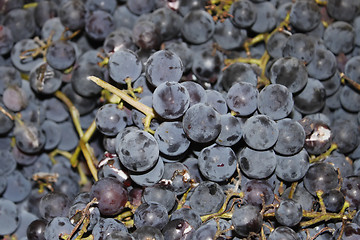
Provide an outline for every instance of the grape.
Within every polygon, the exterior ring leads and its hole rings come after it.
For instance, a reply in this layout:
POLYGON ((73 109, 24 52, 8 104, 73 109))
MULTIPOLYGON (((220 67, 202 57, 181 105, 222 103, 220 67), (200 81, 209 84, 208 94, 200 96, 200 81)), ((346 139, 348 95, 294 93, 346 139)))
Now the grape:
POLYGON ((212 84, 216 83, 217 80, 221 72, 223 61, 223 57, 219 51, 218 50, 215 54, 208 50, 209 49, 204 49, 202 50, 196 51, 193 55, 192 71, 197 78, 201 81, 212 84))
POLYGON ((356 1, 352 0, 342 0, 338 1, 334 0, 328 0, 327 6, 326 8, 327 12, 329 15, 337 20, 345 21, 349 22, 354 19, 356 15, 356 11, 359 7, 359 5, 356 1))
POLYGON ((132 38, 135 44, 140 48, 149 50, 150 49, 158 49, 162 41, 159 28, 153 23, 149 21, 137 21, 134 26, 132 30, 132 38))
POLYGON ((143 172, 148 170, 153 167, 156 163, 158 159, 159 155, 159 149, 158 144, 153 136, 147 132, 140 130, 134 130, 123 135, 119 133, 116 138, 116 151, 122 164, 128 169, 135 172, 143 172))
POLYGON ((64 4, 60 6, 59 13, 59 17, 63 25, 68 28, 72 31, 75 31, 81 29, 85 26, 85 19, 86 11, 85 4, 80 0, 69 0, 64 3, 64 4))
POLYGON ((273 150, 267 150, 263 151, 253 150, 249 148, 245 147, 241 151, 238 155, 238 160, 240 168, 244 173, 248 177, 257 179, 261 179, 269 177, 274 171, 276 167, 276 159, 275 154, 273 150))
POLYGON ((345 196, 345 200, 349 202, 350 204, 351 209, 359 209, 360 204, 359 197, 359 196, 360 176, 350 176, 348 177, 343 178, 342 186, 341 187, 341 191, 344 195, 345 196))
POLYGON ((85 22, 85 30, 87 34, 90 38, 100 42, 104 41, 108 34, 115 30, 115 26, 113 18, 111 14, 105 11, 101 10, 96 10, 88 14, 90 15, 86 17, 85 22))
POLYGON ((272 83, 281 84, 287 87, 290 92, 294 93, 298 92, 304 88, 307 84, 308 80, 308 74, 305 65, 298 59, 294 57, 286 57, 284 58, 280 58, 275 61, 272 65, 270 69, 270 79, 272 83))
POLYGON ((275 230, 271 232, 268 238, 268 240, 300 240, 300 239, 294 230, 286 226, 282 226, 275 228, 275 230))
POLYGON ((235 229, 235 232, 241 236, 244 237, 248 236, 250 232, 258 233, 260 230, 263 223, 263 220, 258 207, 250 205, 244 205, 239 207, 235 207, 232 217, 231 222, 235 229))
POLYGON ((227 114, 228 110, 228 109, 225 98, 224 97, 219 91, 215 90, 207 90, 205 91, 206 95, 206 98, 205 105, 210 106, 219 113, 223 115, 223 114, 227 114))
POLYGON ((317 48, 314 53, 314 56, 307 66, 307 70, 310 76, 317 79, 322 80, 328 79, 334 75, 337 69, 337 64, 335 55, 330 51, 329 50, 317 48))
POLYGON ((199 84, 195 82, 191 81, 186 81, 181 83, 182 86, 185 87, 189 94, 190 100, 190 105, 188 106, 192 106, 197 103, 206 103, 207 97, 207 93, 203 87, 199 84))
POLYGON ((165 239, 173 240, 177 239, 181 239, 185 238, 191 234, 194 230, 192 226, 186 221, 182 219, 174 219, 176 220, 172 220, 167 223, 162 230, 162 232, 164 236, 165 239))
POLYGON ((277 126, 279 130, 279 136, 277 141, 274 146, 274 150, 278 153, 285 155, 293 155, 297 153, 303 148, 305 141, 305 137, 306 137, 304 129, 301 124, 294 120, 287 118, 283 119, 282 119, 277 122, 277 126))
POLYGON ((190 181, 189 183, 190 177, 189 170, 183 163, 177 162, 166 162, 164 166, 164 173, 161 182, 162 182, 178 195, 182 194, 186 192, 190 186, 190 181))
POLYGON ((256 87, 251 84, 252 83, 244 82, 239 82, 241 83, 236 83, 232 85, 232 86, 228 91, 226 97, 226 102, 229 108, 234 111, 241 116, 247 116, 252 114, 257 109, 258 105, 258 96, 259 92, 256 87))
POLYGON ((189 108, 185 113, 183 117, 183 122, 182 120, 184 130, 188 137, 192 140, 200 143, 204 143, 209 142, 217 138, 221 130, 220 116, 218 114, 214 109, 202 103, 198 103, 189 108))
POLYGON ((315 45, 313 39, 310 37, 302 33, 297 33, 290 36, 289 36, 283 49, 283 57, 294 57, 300 60, 306 64, 308 64, 313 58, 315 49, 315 45))
POLYGON ((109 74, 112 79, 117 82, 120 83, 124 84, 129 80, 132 82, 136 80, 141 74, 142 70, 142 64, 137 55, 137 54, 130 50, 125 49, 123 50, 117 50, 110 56, 109 63, 109 74))
POLYGON ((180 83, 174 82, 164 82, 157 86, 153 94, 153 107, 158 115, 165 119, 172 120, 180 118, 186 111, 189 107, 190 103, 190 97, 188 92, 185 87, 183 87, 180 83))
POLYGON ((127 228, 126 227, 123 223, 118 220, 110 218, 100 218, 99 222, 95 225, 92 231, 92 235, 94 236, 94 240, 99 240, 104 239, 112 233, 112 232, 117 231, 127 232, 127 228))
POLYGON ((105 240, 135 240, 133 236, 130 234, 126 232, 121 231, 117 231, 115 230, 108 234, 105 238, 105 240))
POLYGON ((147 80, 154 86, 158 86, 162 83, 167 82, 179 82, 180 79, 183 73, 184 68, 180 58, 174 53, 170 51, 166 50, 160 50, 151 55, 147 61, 145 65, 145 71, 147 80))
POLYGON ((50 45, 46 53, 46 57, 47 61, 48 64, 55 69, 60 70, 64 70, 72 66, 74 63, 76 59, 75 50, 73 46, 73 45, 68 42, 64 41, 57 41, 50 45))
POLYGON ((115 215, 120 213, 128 199, 128 195, 126 190, 118 180, 113 178, 103 178, 98 181, 92 186, 90 194, 90 199, 95 197, 98 202, 98 207, 102 215, 109 216, 115 215))
POLYGON ((292 95, 290 91, 284 86, 280 84, 272 84, 267 86, 261 90, 258 96, 258 108, 259 112, 268 116, 274 120, 278 120, 284 118, 289 115, 293 108, 294 104, 292 95))
POLYGON ((235 117, 230 114, 224 114, 226 115, 221 115, 220 124, 221 122, 221 129, 220 133, 216 139, 216 143, 223 146, 227 146, 229 147, 234 145, 239 142, 242 137, 242 121, 235 117))
POLYGON ((189 140, 184 132, 181 122, 162 122, 159 126, 155 132, 154 136, 158 143, 160 152, 161 152, 169 156, 177 156, 184 153, 188 149, 190 145, 190 141, 189 140))
POLYGON ((248 204, 260 207, 265 203, 265 205, 270 204, 274 201, 274 193, 272 188, 268 182, 264 180, 250 180, 243 186, 244 198, 244 199, 248 204))
POLYGON ((127 6, 131 12, 132 12, 137 15, 140 15, 151 12, 155 6, 155 1, 153 0, 148 0, 144 1, 140 0, 135 0, 127 2, 127 6))
POLYGON ((276 124, 276 122, 269 117, 265 115, 256 115, 247 119, 243 127, 243 139, 245 140, 246 144, 253 148, 257 150, 263 150, 268 149, 273 146, 276 142, 278 138, 279 134, 279 130, 276 124))
POLYGON ((166 208, 169 213, 171 211, 174 206, 176 202, 176 198, 175 193, 171 191, 160 185, 153 185, 155 186, 150 186, 145 188, 143 192, 142 198, 144 202, 149 203, 153 202, 158 203, 162 205, 166 208))
POLYGON ((176 219, 182 219, 186 221, 193 229, 195 229, 199 228, 202 222, 200 215, 194 210, 190 208, 181 208, 179 209, 178 209, 171 214, 170 221, 172 221, 176 219))
POLYGON ((233 64, 232 64, 224 70, 222 76, 221 76, 219 81, 220 81, 224 89, 227 91, 231 88, 234 83, 241 82, 247 82, 251 83, 255 88, 257 84, 257 77, 254 71, 249 64, 237 62, 233 64))
MULTIPOLYGON (((312 211, 313 209, 313 204, 315 201, 315 197, 310 194, 304 187, 302 184, 299 184, 296 188, 291 199, 300 204, 301 204, 302 209, 306 211, 312 211)), ((282 194, 281 198, 285 199, 289 199, 289 195, 292 190, 290 186, 289 188, 285 189, 284 193, 282 194)))
POLYGON ((1 221, 0 234, 3 235, 7 235, 13 233, 19 225, 20 223, 20 212, 15 203, 9 200, 3 199, 5 198, 0 198, 0 223, 1 221))
POLYGON ((321 190, 325 193, 329 192, 331 190, 336 188, 338 184, 338 174, 335 169, 331 164, 327 163, 316 163, 312 165, 311 165, 303 179, 305 188, 313 195, 316 196, 316 191, 321 190))
POLYGON ((275 210, 275 217, 278 222, 282 225, 290 227, 297 225, 301 220, 303 215, 302 212, 302 208, 301 204, 300 204, 295 201, 290 199, 285 199, 287 200, 282 200, 279 205, 275 210))
POLYGON ((255 23, 257 16, 257 12, 255 6, 252 2, 248 0, 243 0, 245 1, 237 1, 233 2, 229 11, 229 13, 234 17, 230 18, 232 23, 237 27, 241 28, 245 28, 249 27, 255 23))
POLYGON ((345 155, 344 154, 337 151, 333 151, 330 156, 327 157, 324 161, 324 162, 328 162, 332 164, 340 173, 342 177, 346 177, 354 175, 353 172, 353 167, 351 163, 347 160, 345 155))
POLYGON ((60 73, 54 69, 49 65, 46 63, 40 63, 40 64, 32 69, 29 76, 30 85, 32 89, 35 93, 41 94, 48 95, 55 93, 56 91, 60 89, 62 83, 60 73))
POLYGON ((356 123, 355 123, 350 120, 343 119, 339 119, 333 123, 332 126, 333 142, 335 142, 336 143, 338 147, 338 151, 342 153, 348 153, 354 150, 359 144, 359 138, 357 137, 359 133, 359 131, 356 123))
POLYGON ((342 192, 341 192, 338 190, 334 189, 322 195, 323 200, 326 207, 326 210, 332 212, 339 212, 342 208, 345 202, 345 198, 342 192))
POLYGON ((294 97, 294 101, 295 109, 304 114, 310 114, 315 113, 319 111, 324 107, 325 103, 326 96, 325 89, 321 82, 317 79, 309 78, 308 81, 307 85, 305 87, 299 94, 294 97))
MULTIPOLYGON (((41 58, 34 58, 30 56, 26 58, 25 59, 21 59, 20 57, 23 52, 39 47, 37 43, 34 40, 30 39, 21 39, 14 45, 11 51, 11 61, 15 68, 16 68, 22 72, 28 73, 36 66, 44 60, 41 58)), ((29 53, 25 55, 27 56, 30 54, 29 53)))
POLYGON ((44 235, 45 239, 56 239, 60 237, 62 235, 67 235, 71 233, 73 228, 73 227, 68 218, 66 217, 56 217, 51 220, 50 220, 45 229, 44 235))
POLYGON ((291 182, 297 181, 303 178, 307 172, 309 168, 309 157, 307 151, 304 149, 298 153, 293 155, 287 156, 278 155, 276 156, 277 160, 277 164, 275 172, 278 177, 286 181, 291 182))
POLYGON ((207 181, 203 181, 196 187, 190 197, 190 207, 195 211, 202 216, 208 214, 215 213, 220 210, 221 207, 225 200, 225 195, 219 184, 213 182, 207 181))
POLYGON ((215 29, 215 23, 210 14, 203 10, 194 10, 189 12, 184 16, 183 23, 181 30, 182 36, 189 42, 193 44, 200 44, 205 42, 209 40, 213 36, 215 29))
POLYGON ((44 233, 46 228, 47 222, 46 220, 42 219, 37 219, 30 223, 28 227, 27 228, 27 237, 28 239, 32 239, 45 240, 44 233))
POLYGON ((63 217, 67 216, 69 208, 70 208, 70 201, 68 197, 65 194, 57 192, 50 192, 43 196, 40 201, 39 206, 41 217, 49 221, 50 220, 56 217, 63 217))
POLYGON ((144 226, 150 226, 154 227, 158 229, 162 229, 167 223, 169 221, 168 216, 168 212, 164 206, 158 203, 152 202, 148 203, 143 203, 135 210, 134 217, 134 223, 137 228, 140 228, 144 226))
POLYGON ((17 42, 24 39, 29 39, 35 34, 36 26, 34 18, 34 16, 31 11, 27 9, 18 8, 10 11, 6 14, 3 20, 3 25, 7 27, 11 31, 13 38, 14 42, 17 42))
POLYGON ((250 29, 255 32, 258 33, 262 33, 271 31, 276 25, 276 10, 273 4, 269 2, 261 2, 254 4, 254 10, 256 13, 256 18, 255 22, 251 25, 250 29))
POLYGON ((161 35, 163 40, 168 40, 172 39, 177 36, 180 32, 182 18, 174 11, 170 9, 165 7, 161 7, 153 11, 149 16, 149 21, 153 22, 156 26, 159 26, 160 32, 161 35))
POLYGON ((359 238, 360 234, 359 235, 360 227, 360 226, 354 223, 344 223, 345 225, 343 228, 341 227, 335 230, 334 234, 332 238, 332 239, 336 239, 339 238, 345 240, 355 240, 359 238), (342 231, 342 235, 341 233, 342 231))
POLYGON ((307 1, 297 1, 292 5, 290 15, 290 23, 297 29, 304 32, 309 31, 317 27, 320 23, 321 19, 321 15, 320 10, 318 6, 315 2, 307 1))
POLYGON ((110 104, 106 104, 99 108, 96 114, 95 120, 96 126, 99 131, 105 135, 110 136, 116 136, 121 130, 125 129, 125 128, 127 124, 127 120, 128 116, 125 111, 118 106, 119 105, 108 103, 110 104))
POLYGON ((0 55, 4 55, 8 53, 9 53, 13 46, 14 42, 14 38, 13 38, 11 30, 7 27, 2 25, 0 27, 0 55))
POLYGON ((229 19, 226 19, 224 22, 218 21, 215 26, 215 31, 213 37, 217 44, 222 48, 228 50, 235 49, 241 47, 244 43, 246 39, 247 35, 246 29, 242 29, 235 27, 229 19))
POLYGON ((335 21, 327 27, 324 33, 323 37, 325 45, 329 50, 335 54, 344 53, 348 53, 353 49, 355 36, 353 27, 348 23, 341 21, 335 21))
POLYGON ((233 175, 236 170, 236 157, 234 151, 230 147, 226 147, 215 144, 210 146, 203 149, 200 153, 198 160, 198 164, 200 172, 208 179, 212 181, 219 182, 224 181, 228 179, 233 175))
POLYGON ((270 56, 274 58, 281 58, 283 55, 283 49, 285 46, 287 42, 289 36, 286 34, 282 32, 275 32, 274 34, 270 35, 270 36, 266 44, 266 48, 270 56))
POLYGON ((164 237, 160 230, 158 228, 151 226, 143 226, 141 227, 136 229, 132 234, 135 239, 144 240, 150 239, 159 240, 164 240, 164 237))

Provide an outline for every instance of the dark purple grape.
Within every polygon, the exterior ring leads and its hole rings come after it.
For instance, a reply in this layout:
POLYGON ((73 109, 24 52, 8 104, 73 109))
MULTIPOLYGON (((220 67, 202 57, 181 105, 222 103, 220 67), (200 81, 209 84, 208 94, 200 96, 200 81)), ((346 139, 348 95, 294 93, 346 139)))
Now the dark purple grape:
POLYGON ((244 200, 249 204, 260 207, 265 203, 265 205, 273 203, 274 199, 274 193, 272 188, 269 183, 265 180, 249 180, 242 188, 242 189, 244 193, 244 200))
POLYGON ((189 107, 190 103, 190 97, 188 92, 186 88, 179 83, 175 82, 164 82, 157 86, 153 94, 153 107, 157 114, 161 117, 168 120, 172 120, 180 118, 186 112, 189 107))
POLYGON ((108 216, 112 216, 120 213, 128 200, 128 195, 127 191, 123 186, 121 182, 114 178, 103 178, 98 181, 92 186, 90 194, 90 199, 96 198, 98 202, 98 207, 102 215, 108 216))
POLYGON ((294 104, 292 93, 288 89, 286 86, 279 84, 270 84, 262 89, 259 94, 257 103, 259 112, 268 116, 274 120, 278 120, 284 118, 289 115, 293 108, 294 104))
POLYGON ((204 10, 193 10, 188 13, 184 17, 182 26, 181 31, 182 35, 189 43, 196 44, 200 44, 205 42, 209 40, 213 36, 215 29, 215 23, 211 15, 204 10))
POLYGON ((59 17, 63 25, 68 28, 72 31, 74 31, 82 29, 85 25, 85 19, 86 11, 85 4, 80 0, 69 0, 64 3, 64 4, 60 6, 59 13, 59 17))
POLYGON ((360 177, 358 176, 351 176, 343 178, 342 186, 341 187, 341 191, 344 195, 345 196, 345 200, 349 202, 350 204, 351 209, 359 209, 360 205, 359 197, 360 181, 360 177))
POLYGON ((308 74, 305 65, 298 59, 294 57, 288 57, 284 58, 280 58, 275 61, 272 65, 270 69, 270 79, 272 83, 282 84, 287 87, 290 92, 295 93, 300 91, 307 85, 308 79, 308 74))
POLYGON ((154 166, 158 160, 159 154, 159 149, 158 144, 153 136, 147 132, 140 130, 133 129, 135 130, 128 132, 123 135, 121 131, 117 136, 116 139, 116 151, 122 164, 128 169, 135 172, 143 172, 148 170, 154 166))
POLYGON ((304 32, 309 31, 315 28, 320 24, 321 18, 320 8, 318 6, 315 2, 307 1, 297 1, 292 5, 290 15, 290 23, 297 29, 304 32))
POLYGON ((232 64, 224 70, 219 80, 223 86, 224 90, 228 91, 232 86, 233 84, 243 82, 247 82, 251 83, 255 88, 257 84, 257 77, 254 71, 249 64, 246 63, 236 62, 232 64))
POLYGON ((296 232, 292 229, 288 227, 284 226, 280 226, 280 227, 275 228, 275 230, 271 232, 268 238, 268 240, 300 240, 300 239, 296 232))
POLYGON ((300 204, 295 201, 290 199, 285 199, 287 200, 282 200, 279 205, 275 210, 275 217, 278 222, 282 225, 290 227, 297 225, 301 220, 303 216, 301 203, 300 204))
POLYGON ((288 37, 285 45, 283 49, 283 57, 294 57, 298 59, 304 63, 307 64, 313 59, 315 48, 315 43, 313 39, 309 36, 305 34, 301 33, 297 33, 288 37))
POLYGON ((200 143, 204 143, 209 142, 217 138, 221 130, 220 116, 213 108, 206 105, 202 103, 198 103, 189 108, 185 113, 183 117, 183 122, 182 120, 184 130, 188 137, 192 140, 200 143))
POLYGON ((269 177, 274 171, 276 167, 276 157, 274 151, 270 150, 260 151, 245 147, 241 151, 238 155, 239 166, 243 173, 250 178, 261 179, 269 177))
POLYGON ((229 11, 229 12, 233 17, 230 18, 231 22, 237 27, 242 28, 247 28, 254 24, 256 20, 257 16, 257 12, 254 4, 249 0, 245 0, 243 1, 237 1, 233 2, 229 11))
POLYGON ((17 8, 10 11, 6 14, 3 20, 3 25, 10 29, 11 32, 13 37, 14 42, 17 42, 24 39, 29 39, 35 34, 36 26, 34 18, 34 16, 30 10, 28 9, 17 8))
POLYGON ((182 76, 184 69, 183 65, 180 58, 174 53, 170 51, 166 50, 160 50, 151 55, 146 62, 145 67, 145 71, 147 80, 154 86, 158 86, 162 83, 167 82, 178 82, 182 76))
POLYGON ((41 217, 49 221, 50 220, 56 217, 64 217, 68 215, 68 211, 70 207, 70 201, 68 197, 65 194, 57 192, 52 192, 43 196, 40 201, 39 206, 41 217))
POLYGON ((335 169, 331 164, 327 163, 316 163, 312 165, 311 165, 303 179, 305 188, 313 195, 316 196, 316 191, 322 190, 325 194, 326 193, 333 189, 335 189, 338 185, 338 174, 335 169))
POLYGON ((0 55, 3 55, 9 53, 13 46, 14 42, 14 38, 13 38, 11 30, 7 27, 2 25, 0 27, 0 55))
POLYGON ((258 107, 258 98, 259 92, 256 87, 251 84, 252 83, 244 82, 239 82, 241 83, 236 83, 232 85, 232 86, 228 91, 226 97, 226 102, 228 106, 231 110, 236 112, 238 115, 243 116, 248 116, 252 114, 258 107))
POLYGON ((243 126, 243 138, 248 146, 257 150, 264 150, 268 149, 273 146, 276 142, 278 138, 279 134, 279 130, 277 126, 276 122, 269 117, 265 115, 256 115, 247 119, 243 126))
POLYGON ((214 182, 208 181, 203 181, 196 187, 190 197, 189 203, 191 208, 201 215, 205 215, 215 213, 220 210, 225 200, 225 195, 220 185, 214 182))
POLYGON ((142 49, 148 49, 146 50, 154 49, 158 49, 162 41, 159 28, 154 23, 147 21, 137 21, 134 26, 132 30, 132 38, 135 44, 142 49))
POLYGON ((324 33, 323 38, 325 46, 333 53, 335 54, 344 53, 348 53, 353 49, 354 45, 354 43, 355 35, 353 27, 349 23, 341 21, 335 21, 327 27, 324 33))
POLYGON ((43 219, 37 219, 30 223, 28 227, 27 228, 27 238, 30 240, 45 240, 45 238, 44 234, 47 223, 47 221, 43 219))
POLYGON ((258 233, 262 227, 263 221, 259 208, 255 206, 251 205, 242 205, 244 206, 236 207, 234 209, 231 221, 233 226, 236 233, 243 237, 244 237, 248 236, 251 232, 254 233, 258 233))
POLYGON ((277 141, 274 146, 274 150, 278 153, 285 155, 293 155, 297 153, 303 148, 305 141, 306 136, 305 133, 304 129, 301 124, 294 120, 287 118, 278 121, 277 124, 279 131, 279 136, 277 141))
POLYGON ((161 204, 153 202, 149 202, 151 203, 143 203, 135 210, 134 217, 134 223, 137 228, 140 228, 144 226, 151 226, 161 230, 168 222, 169 220, 168 216, 168 212, 165 207, 161 204))
POLYGON ((0 222, 2 223, 0 226, 0 234, 4 236, 4 235, 8 235, 13 233, 19 225, 20 223, 20 212, 15 203, 9 200, 2 198, 0 198, 0 213, 1 211, 0 218, 0 222))
POLYGON ((210 146, 203 149, 200 153, 198 160, 198 164, 200 172, 205 176, 208 180, 216 182, 221 182, 229 179, 235 173, 236 169, 236 156, 233 150, 229 147, 225 147, 220 145, 215 144, 210 146))
POLYGON ((342 209, 345 202, 345 198, 344 194, 340 191, 336 189, 334 189, 322 195, 323 200, 327 211, 334 212, 338 212, 342 209))

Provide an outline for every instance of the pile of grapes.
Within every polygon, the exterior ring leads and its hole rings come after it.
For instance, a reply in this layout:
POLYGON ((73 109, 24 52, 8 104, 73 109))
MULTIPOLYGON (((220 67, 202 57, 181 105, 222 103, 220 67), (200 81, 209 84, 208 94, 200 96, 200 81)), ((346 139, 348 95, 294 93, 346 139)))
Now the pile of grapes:
POLYGON ((360 0, 47 0, 0 0, 0 239, 13 240, 148 240, 241 240, 353 240, 360 237, 360 0))

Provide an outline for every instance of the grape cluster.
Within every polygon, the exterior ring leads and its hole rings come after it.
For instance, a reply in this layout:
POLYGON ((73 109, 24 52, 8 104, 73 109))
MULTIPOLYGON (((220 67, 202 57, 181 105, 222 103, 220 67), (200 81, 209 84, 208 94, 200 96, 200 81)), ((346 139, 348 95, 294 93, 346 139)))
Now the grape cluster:
POLYGON ((109 240, 161 240, 250 239, 259 240, 360 239, 360 0, 41 0, 0 0, 0 239, 35 240, 63 240, 78 239, 109 240))

